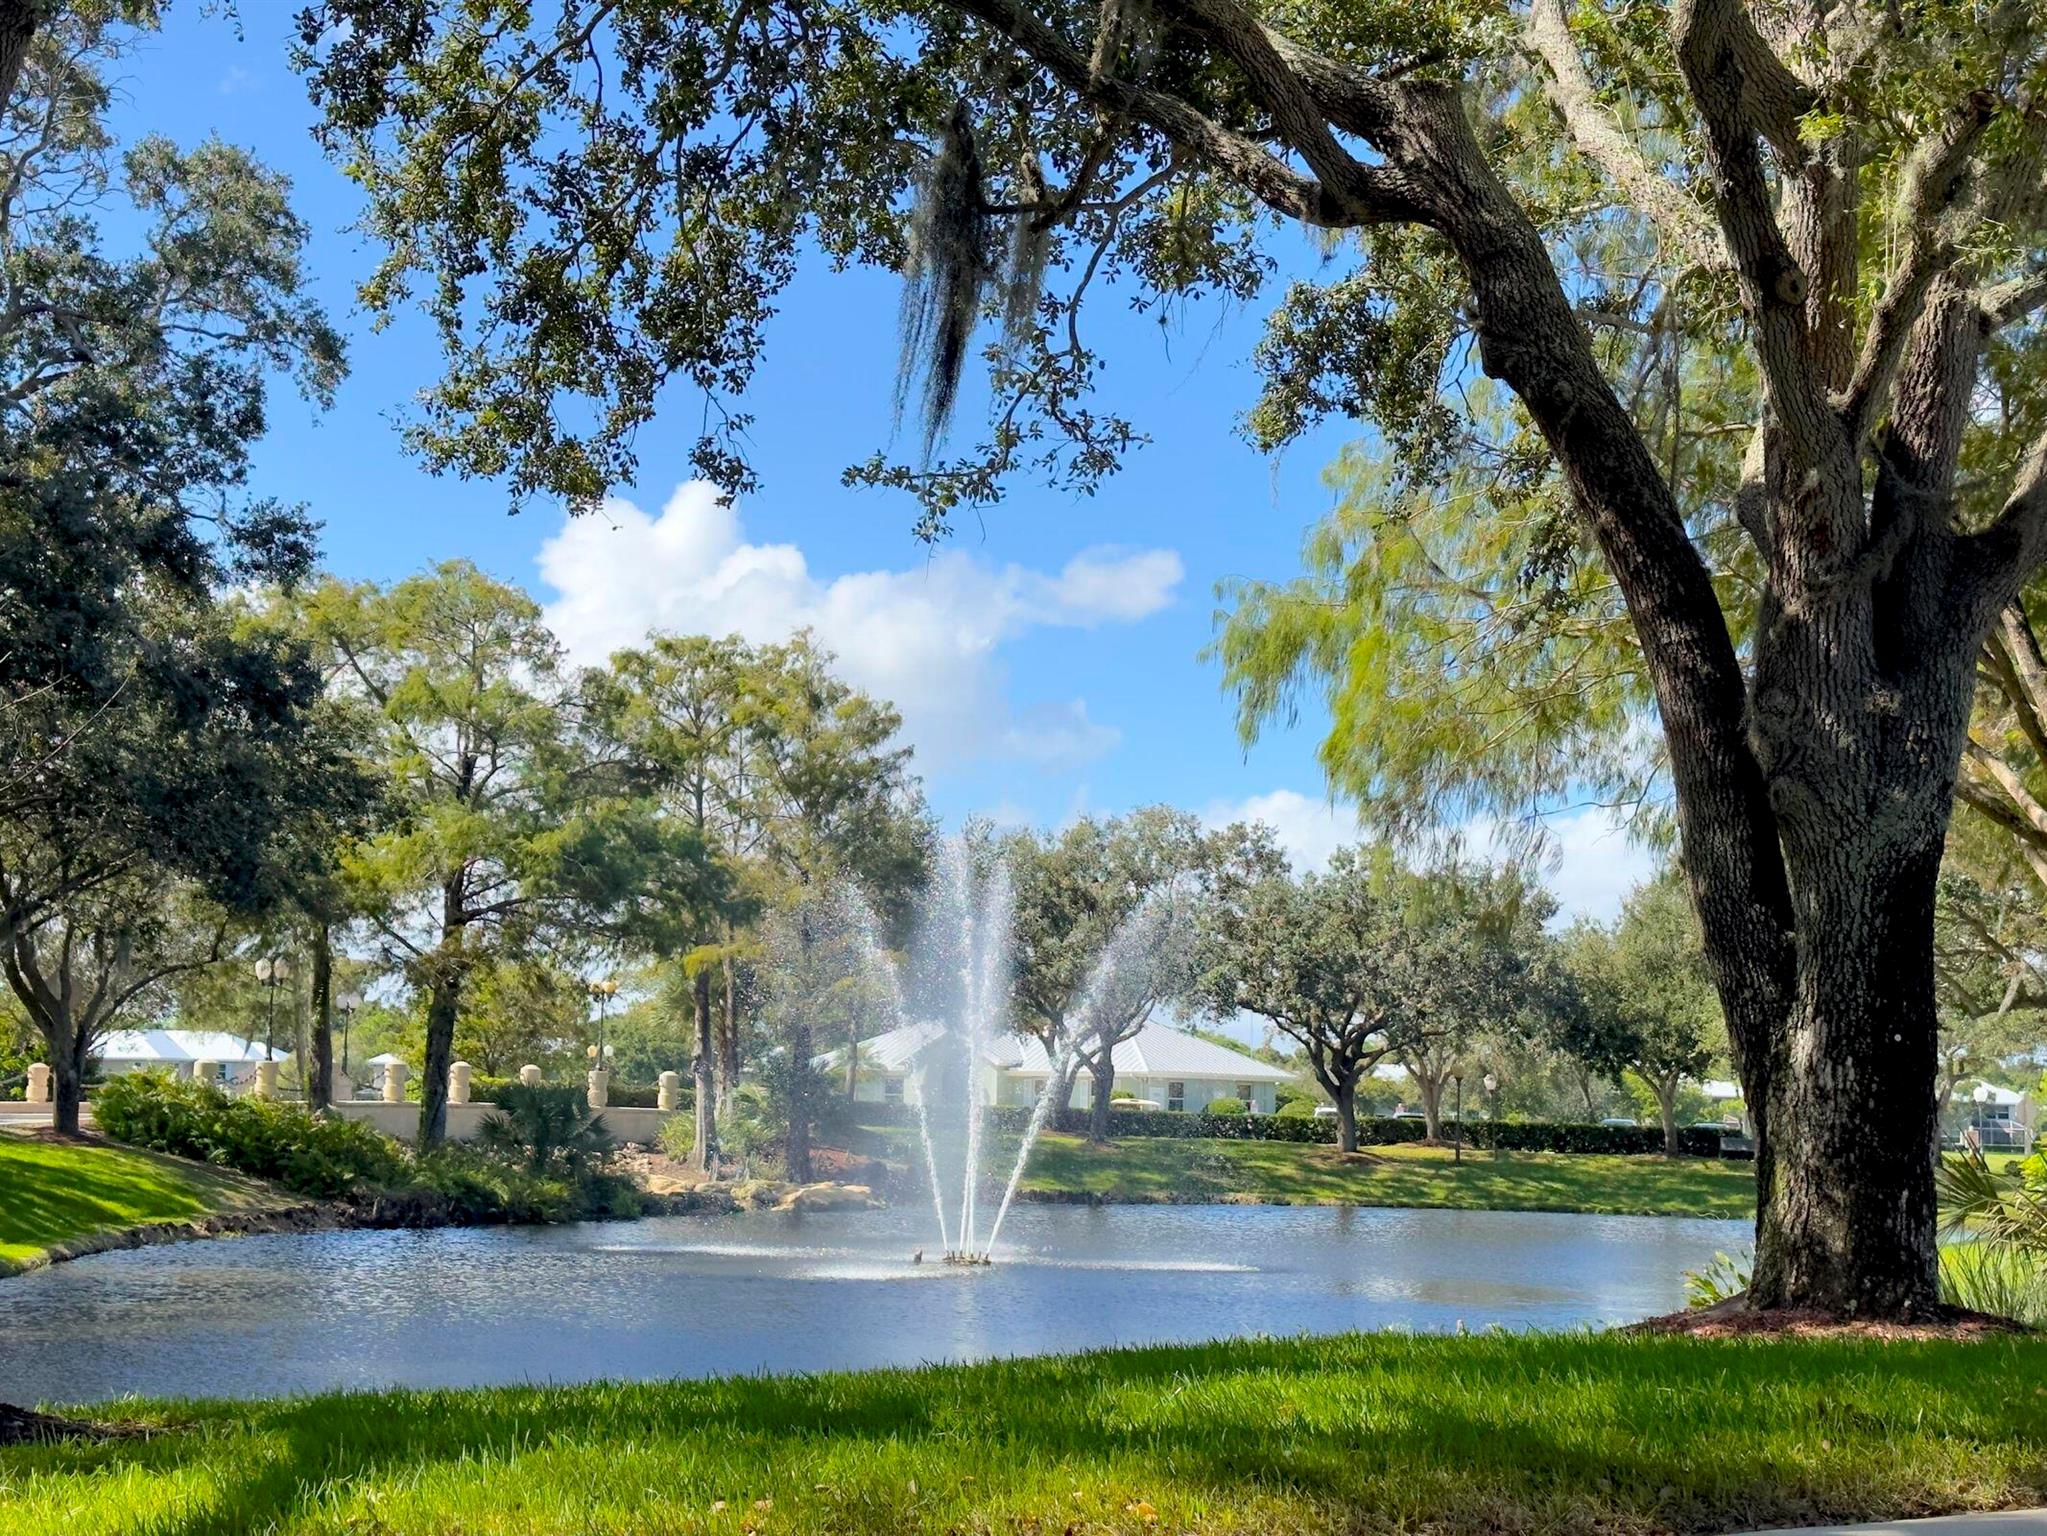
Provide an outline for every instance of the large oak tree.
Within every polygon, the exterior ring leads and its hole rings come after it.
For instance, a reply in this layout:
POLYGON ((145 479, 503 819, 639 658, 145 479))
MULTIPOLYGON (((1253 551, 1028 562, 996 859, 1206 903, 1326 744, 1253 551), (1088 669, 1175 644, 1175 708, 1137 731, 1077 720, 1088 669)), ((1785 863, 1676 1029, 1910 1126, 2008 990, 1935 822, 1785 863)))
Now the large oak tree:
POLYGON ((307 11, 304 58, 336 149, 362 181, 390 257, 367 288, 379 309, 421 297, 445 329, 449 373, 427 397, 414 440, 437 463, 587 500, 630 473, 634 435, 671 379, 710 398, 696 463, 733 489, 751 482, 738 410, 776 294, 804 250, 900 267, 913 278, 907 339, 925 368, 925 441, 938 440, 981 316, 1007 320, 989 353, 995 415, 979 452, 856 468, 855 478, 914 491, 928 531, 1020 470, 1086 489, 1111 468, 1136 428, 1095 404, 1082 294, 1120 280, 1149 300, 1203 290, 1253 295, 1295 247, 1278 223, 1348 233, 1333 267, 1302 260, 1265 356, 1273 384, 1255 422, 1272 439, 1331 409, 1371 418, 1412 484, 1462 455, 1453 426, 1480 371, 1530 434, 1511 470, 1555 484, 1566 508, 1528 571, 1597 570, 1621 600, 1648 683, 1709 956, 1760 1138, 1756 1303, 1897 1316, 1934 1309, 1932 895, 1981 642, 2047 548, 2047 436, 2009 423, 1968 485, 1956 479, 1987 347, 2031 346, 2042 297, 2043 37, 2031 6, 1963 0, 1901 8, 1851 0, 1692 0, 1612 11, 1558 1, 1251 5, 1242 0, 888 0, 823 6, 714 0, 567 0, 544 11, 466 0, 324 0, 307 11), (1728 367, 1753 379, 1755 409, 1727 426, 1746 451, 1730 483, 1695 496, 1683 436, 1654 432, 1621 388, 1657 349, 1601 346, 1594 333, 1712 334, 1728 367), (1746 549, 1738 561, 1708 564, 1705 519, 1746 549))

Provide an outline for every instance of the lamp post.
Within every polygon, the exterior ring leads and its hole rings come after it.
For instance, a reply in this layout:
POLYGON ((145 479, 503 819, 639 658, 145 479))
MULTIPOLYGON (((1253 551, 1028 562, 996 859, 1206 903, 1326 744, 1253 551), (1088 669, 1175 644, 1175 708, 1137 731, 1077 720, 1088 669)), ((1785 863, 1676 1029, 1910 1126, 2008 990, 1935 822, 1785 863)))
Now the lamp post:
POLYGON ((292 969, 287 957, 279 955, 257 959, 254 968, 255 976, 267 993, 265 1050, 266 1060, 270 1059, 274 1049, 274 1013, 277 989, 291 979, 292 969))
POLYGON ((353 1083, 349 1062, 349 1034, 352 1015, 362 998, 355 991, 344 991, 335 1002, 341 1014, 343 1026, 343 1046, 341 1074, 353 1083))
POLYGON ((1488 1121, 1492 1155, 1496 1161, 1503 1157, 1498 1131, 1499 1118, 1497 1094, 1500 1080, 1489 1070, 1483 1078, 1483 1086, 1488 1098, 1488 1121))
POLYGON ((1455 1091, 1455 1110, 1456 1130, 1453 1145, 1453 1162, 1461 1166, 1462 1140, 1462 1106, 1461 1101, 1462 1075, 1461 1070, 1452 1073, 1452 1079, 1455 1091))
POLYGON ((590 996, 596 1001, 598 1010, 598 1045, 589 1049, 588 1054, 592 1059, 607 1058, 614 1054, 605 1039, 606 1013, 608 1003, 618 990, 616 979, 604 978, 590 981, 586 986, 590 996))

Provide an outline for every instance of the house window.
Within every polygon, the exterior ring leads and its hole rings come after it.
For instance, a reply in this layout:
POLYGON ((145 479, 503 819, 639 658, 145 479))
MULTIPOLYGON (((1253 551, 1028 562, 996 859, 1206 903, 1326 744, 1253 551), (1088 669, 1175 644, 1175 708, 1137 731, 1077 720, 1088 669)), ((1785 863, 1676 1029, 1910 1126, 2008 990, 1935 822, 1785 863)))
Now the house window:
POLYGON ((1169 1081, 1167 1085, 1167 1110, 1177 1112, 1184 1112, 1186 1108, 1186 1084, 1180 1081, 1169 1081))
POLYGON ((884 1102, 898 1106, 904 1102, 904 1082, 902 1077, 894 1075, 884 1078, 884 1102))
POLYGON ((1235 1085, 1237 1099, 1244 1104, 1247 1110, 1255 1107, 1254 1089, 1252 1083, 1240 1083, 1235 1085))

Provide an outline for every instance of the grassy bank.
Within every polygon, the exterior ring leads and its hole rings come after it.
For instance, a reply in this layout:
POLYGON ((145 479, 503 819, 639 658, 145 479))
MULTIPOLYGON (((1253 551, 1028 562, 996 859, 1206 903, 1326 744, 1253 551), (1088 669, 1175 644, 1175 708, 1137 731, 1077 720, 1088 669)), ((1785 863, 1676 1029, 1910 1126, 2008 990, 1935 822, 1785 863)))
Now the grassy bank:
POLYGON ((296 1198, 274 1186, 189 1161, 95 1141, 61 1141, 0 1130, 0 1276, 40 1262, 53 1249, 109 1232, 222 1215, 256 1213, 294 1205, 296 1198))
POLYGON ((1377 1147, 1346 1158, 1331 1147, 1254 1141, 1129 1139, 1099 1149, 1074 1136, 1045 1135, 1036 1146, 1023 1188, 1034 1193, 1094 1195, 1113 1200, 1185 1199, 1202 1200, 1246 1199, 1279 1202, 1744 1217, 1753 1211, 1753 1165, 1707 1159, 1512 1152, 1500 1159, 1467 1150, 1460 1164, 1448 1149, 1408 1145, 1377 1147))
POLYGON ((12 1536, 281 1533, 645 1536, 674 1532, 1396 1532, 1707 1532, 1827 1519, 1874 1518, 2047 1502, 2047 1412, 2035 1411, 2032 1384, 2047 1380, 2047 1340, 1996 1339, 1970 1343, 1754 1342, 1578 1335, 1423 1338, 1383 1335, 1156 1349, 904 1372, 637 1385, 336 1396, 241 1405, 122 1404, 118 1412, 167 1428, 149 1440, 0 1449, 0 1501, 12 1536))

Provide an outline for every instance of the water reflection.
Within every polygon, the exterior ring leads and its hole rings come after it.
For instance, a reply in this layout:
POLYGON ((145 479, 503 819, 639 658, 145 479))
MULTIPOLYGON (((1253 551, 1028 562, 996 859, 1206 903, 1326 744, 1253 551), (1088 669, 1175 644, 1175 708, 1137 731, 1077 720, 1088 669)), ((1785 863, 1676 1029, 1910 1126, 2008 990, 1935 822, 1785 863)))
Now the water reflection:
POLYGON ((387 1384, 440 1385, 861 1367, 1225 1336, 1384 1328, 1553 1327, 1626 1320, 1682 1306, 1682 1274, 1743 1239, 1745 1223, 1524 1213, 1218 1206, 1086 1208, 1031 1205, 1012 1214, 997 1266, 964 1271, 908 1259, 928 1238, 928 1210, 849 1216, 688 1218, 515 1231, 369 1232, 250 1238, 98 1256, 0 1283, 0 1398, 85 1402, 122 1394, 253 1395, 387 1384))

